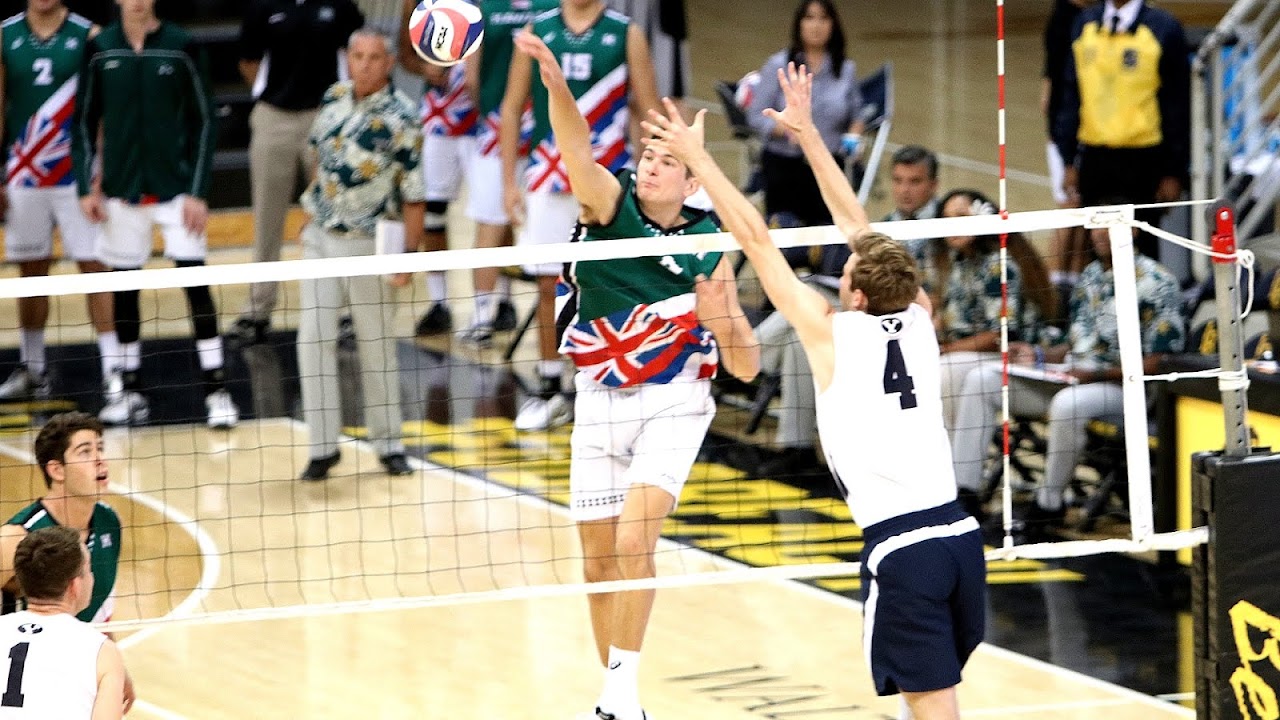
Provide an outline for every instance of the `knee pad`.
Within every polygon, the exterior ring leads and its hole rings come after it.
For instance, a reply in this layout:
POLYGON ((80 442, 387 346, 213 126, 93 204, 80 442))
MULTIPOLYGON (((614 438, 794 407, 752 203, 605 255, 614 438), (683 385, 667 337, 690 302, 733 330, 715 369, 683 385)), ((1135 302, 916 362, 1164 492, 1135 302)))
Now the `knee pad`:
POLYGON ((140 335, 140 323, 139 290, 122 290, 113 292, 114 316, 114 322, 119 343, 126 344, 138 342, 140 335))
MULTIPOLYGON (((209 286, 185 287, 191 315, 195 337, 200 340, 218 337, 217 317, 216 310, 209 286)), ((203 261, 177 261, 177 267, 192 267, 205 265, 203 261)))
POLYGON ((442 233, 446 231, 447 219, 448 201, 427 201, 425 210, 424 227, 427 232, 442 233))

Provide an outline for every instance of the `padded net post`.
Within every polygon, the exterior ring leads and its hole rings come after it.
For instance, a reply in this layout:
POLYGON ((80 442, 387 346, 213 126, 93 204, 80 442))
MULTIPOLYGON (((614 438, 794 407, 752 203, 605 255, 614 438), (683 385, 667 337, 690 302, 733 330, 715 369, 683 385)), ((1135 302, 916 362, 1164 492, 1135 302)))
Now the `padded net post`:
POLYGON ((1280 684, 1280 585, 1275 582, 1275 569, 1280 563, 1280 529, 1270 509, 1280 505, 1280 455, 1259 452, 1245 457, 1232 457, 1219 453, 1202 453, 1192 457, 1193 524, 1207 524, 1212 530, 1211 542, 1195 548, 1192 588, 1195 644, 1196 717, 1205 720, 1276 717, 1280 684))
POLYGON ((1216 294, 1219 335, 1218 349, 1221 367, 1225 374, 1218 380, 1224 411, 1225 433, 1225 455, 1241 458, 1249 452, 1250 438, 1246 420, 1248 407, 1246 393, 1247 381, 1242 373, 1244 355, 1238 266, 1235 260, 1224 256, 1234 256, 1236 252, 1234 213, 1229 205, 1221 204, 1212 209, 1215 231, 1212 238, 1213 264, 1216 294))

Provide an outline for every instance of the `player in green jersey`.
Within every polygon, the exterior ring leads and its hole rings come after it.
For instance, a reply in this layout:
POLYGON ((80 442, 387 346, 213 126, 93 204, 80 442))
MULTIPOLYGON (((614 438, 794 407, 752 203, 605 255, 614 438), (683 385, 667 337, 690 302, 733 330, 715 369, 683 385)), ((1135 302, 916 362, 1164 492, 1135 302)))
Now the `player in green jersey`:
MULTIPOLYGON (((5 168, 5 181, 0 188, 0 214, 4 214, 6 259, 18 264, 21 276, 48 276, 53 256, 53 228, 58 227, 65 256, 76 262, 82 272, 106 271, 95 249, 97 229, 80 211, 70 161, 70 127, 85 48, 98 29, 90 21, 68 10, 61 0, 28 0, 26 11, 10 17, 0 25, 0 103, 3 107, 0 158, 5 168)), ((47 398, 51 391, 46 364, 45 330, 51 305, 46 297, 19 298, 18 315, 20 330, 20 364, 0 386, 0 400, 47 398)), ((89 315, 97 332, 104 381, 108 381, 118 365, 119 347, 112 316, 112 297, 108 292, 88 295, 89 315)))
MULTIPOLYGON (((44 497, 22 509, 0 527, 0 586, 4 591, 4 611, 9 612, 24 606, 14 575, 14 558, 17 546, 30 532, 43 527, 62 526, 78 530, 84 540, 95 579, 95 586, 89 605, 76 617, 85 622, 108 622, 116 605, 114 590, 121 550, 122 530, 118 514, 99 499, 108 489, 109 474, 104 451, 102 421, 85 413, 69 412, 53 416, 38 433, 34 443, 34 453, 48 489, 44 497)), ((126 677, 126 704, 131 704, 134 698, 132 682, 126 677)))
MULTIPOLYGON (((718 253, 576 262, 567 265, 558 294, 564 317, 573 314, 559 348, 577 364, 575 411, 577 418, 571 441, 571 515, 578 524, 587 582, 654 577, 654 552, 664 519, 673 510, 715 411, 709 384, 720 362, 735 376, 750 381, 759 370, 759 347, 739 303, 732 266, 718 253)), ((685 200, 698 190, 698 183, 675 157, 657 150, 645 150, 635 170, 608 170, 593 156, 590 125, 581 113, 556 57, 538 35, 522 32, 516 39, 517 49, 537 62, 549 100, 547 110, 568 178, 581 208, 575 239, 585 243, 616 238, 716 232, 718 228, 705 211, 685 207, 685 200)), ((600 660, 608 670, 593 717, 603 720, 643 720, 637 681, 639 655, 655 594, 653 589, 589 595, 590 614, 600 660)))

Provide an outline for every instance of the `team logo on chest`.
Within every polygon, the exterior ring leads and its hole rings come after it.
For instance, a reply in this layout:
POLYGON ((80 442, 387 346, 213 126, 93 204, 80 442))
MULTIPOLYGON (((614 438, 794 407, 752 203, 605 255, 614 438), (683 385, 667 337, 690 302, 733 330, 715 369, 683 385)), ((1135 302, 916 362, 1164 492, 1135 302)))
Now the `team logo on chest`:
POLYGON ((108 534, 102 536, 101 543, 102 548, 108 548, 112 547, 112 536, 108 534))
POLYGON ((69 50, 73 50, 78 49, 79 43, 77 38, 71 37, 73 38, 68 38, 64 45, 65 49, 69 50))
POLYGON ((887 317, 881 319, 880 323, 883 330, 890 335, 895 335, 901 332, 904 326, 901 319, 893 317, 887 317))

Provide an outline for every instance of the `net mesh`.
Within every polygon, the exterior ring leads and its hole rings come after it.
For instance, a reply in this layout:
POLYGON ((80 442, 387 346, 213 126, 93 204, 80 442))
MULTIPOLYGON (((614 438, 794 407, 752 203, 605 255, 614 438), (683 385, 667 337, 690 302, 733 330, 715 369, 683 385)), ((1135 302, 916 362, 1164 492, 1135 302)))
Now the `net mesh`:
MULTIPOLYGON (((104 498, 122 517, 124 544, 112 627, 123 629, 160 623, 207 622, 383 609, 764 579, 803 578, 835 592, 856 592, 861 534, 816 455, 807 466, 774 442, 788 400, 724 378, 715 384, 719 410, 675 510, 662 527, 657 579, 583 585, 581 549, 568 510, 571 423, 547 431, 518 432, 512 419, 536 385, 537 323, 520 333, 536 302, 535 285, 513 268, 540 263, 734 250, 727 234, 573 244, 239 264, 117 272, 0 279, 0 298, 52 296, 48 335, 51 396, 4 402, 3 507, 6 518, 45 492, 30 449, 34 431, 51 413, 77 408, 96 413, 104 402, 97 356, 80 294, 142 288, 143 392, 150 404, 150 422, 107 431, 112 494, 104 498), (335 328, 332 333, 337 393, 324 402, 341 417, 340 460, 323 483, 297 479, 313 453, 301 410, 298 329, 307 280, 373 281, 392 317, 387 338, 335 328), (282 302, 263 341, 224 344, 227 387, 240 412, 239 425, 230 431, 211 430, 182 287, 211 285, 225 324, 244 303, 249 282, 282 281, 282 302), (502 268, 511 288, 512 326, 479 349, 454 337, 472 312, 471 269, 502 268), (387 409, 364 404, 377 382, 400 411, 400 429, 412 473, 388 475, 367 414, 387 409), (382 279, 395 273, 450 271, 451 331, 415 338, 415 324, 434 305, 421 279, 395 290, 382 279), (365 347, 385 343, 399 369, 360 367, 365 347)), ((1025 572, 1037 559, 1100 552, 1173 548, 1204 541, 1205 529, 1157 536, 1147 522, 1113 523, 1079 540, 1038 545, 1016 544, 1007 521, 992 534, 991 560, 1023 560, 990 571, 1025 572)), ((1089 208, 874 225, 899 240, 1046 230, 1085 225, 1130 229, 1132 210, 1089 208)), ((1005 474, 991 492, 1010 504, 1029 493, 1043 450, 1014 446, 1029 472, 1005 474)), ((780 247, 807 247, 844 242, 834 227, 772 231, 780 247)), ((7 369, 18 359, 16 313, 9 313, 0 363, 7 369)), ((763 298, 747 266, 738 279, 744 305, 755 309, 763 298)), ((1131 498, 1129 512, 1150 518, 1150 480, 1131 498)), ((1141 374, 1126 376, 1126 393, 1143 395, 1141 374)), ((1130 472, 1147 460, 1131 455, 1130 472)), ((342 302, 335 319, 354 309, 342 302)), ((1000 461, 994 442, 988 462, 1000 461)))

